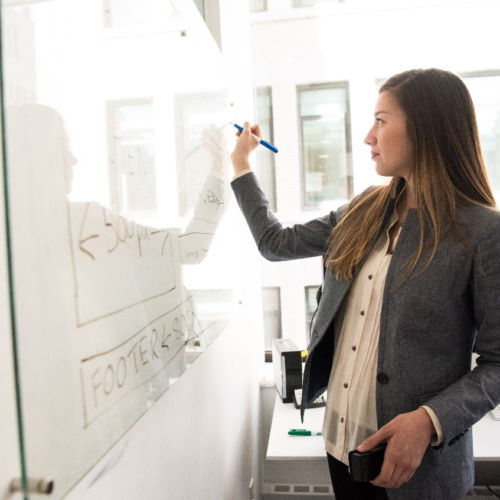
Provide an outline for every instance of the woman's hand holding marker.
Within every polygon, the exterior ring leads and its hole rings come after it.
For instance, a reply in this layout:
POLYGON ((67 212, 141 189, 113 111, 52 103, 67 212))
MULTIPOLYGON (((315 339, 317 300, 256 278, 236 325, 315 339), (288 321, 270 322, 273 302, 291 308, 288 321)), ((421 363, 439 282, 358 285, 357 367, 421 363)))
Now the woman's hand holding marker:
POLYGON ((238 140, 235 148, 231 155, 231 159, 234 167, 235 174, 237 174, 244 170, 249 169, 250 165, 248 160, 250 153, 254 151, 258 146, 259 144, 253 136, 254 135, 261 137, 260 125, 256 124, 251 127, 249 122, 244 122, 242 133, 238 130, 236 133, 238 140))
MULTIPOLYGON (((267 141, 263 140, 261 136, 258 136, 252 133, 253 138, 260 144, 276 154, 278 153, 278 149, 267 141)), ((238 131, 243 132, 243 127, 232 122, 231 122, 238 131)))

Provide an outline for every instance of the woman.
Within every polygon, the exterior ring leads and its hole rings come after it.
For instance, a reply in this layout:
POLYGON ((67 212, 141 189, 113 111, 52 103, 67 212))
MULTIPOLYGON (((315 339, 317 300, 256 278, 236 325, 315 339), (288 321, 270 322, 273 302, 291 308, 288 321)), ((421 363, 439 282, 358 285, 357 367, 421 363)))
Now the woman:
POLYGON ((272 213, 254 175, 249 170, 248 155, 258 146, 250 133, 261 134, 258 126, 245 125, 232 156, 236 176, 231 185, 262 255, 271 260, 285 260, 324 255, 328 270, 304 371, 302 413, 328 387, 328 397, 323 432, 336 499, 447 500, 461 498, 475 483, 471 426, 500 402, 500 219, 484 167, 472 101, 466 87, 458 77, 444 70, 410 70, 392 77, 381 87, 375 110, 374 123, 364 142, 369 145, 378 175, 393 177, 388 186, 372 187, 335 212, 305 224, 284 229, 272 213), (353 483, 348 479, 347 454, 352 448, 367 451, 383 442, 388 442, 381 474, 369 483, 353 483), (472 350, 479 354, 476 368, 470 371, 472 350))

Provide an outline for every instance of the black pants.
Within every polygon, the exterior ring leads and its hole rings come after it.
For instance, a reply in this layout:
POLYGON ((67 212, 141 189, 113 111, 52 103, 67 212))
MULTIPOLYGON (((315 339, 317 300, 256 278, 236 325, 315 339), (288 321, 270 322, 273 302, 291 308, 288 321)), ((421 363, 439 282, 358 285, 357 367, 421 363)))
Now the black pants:
POLYGON ((351 480, 349 474, 347 466, 341 462, 337 460, 327 453, 329 469, 336 500, 389 500, 385 488, 377 487, 373 485, 369 482, 365 483, 356 482, 351 480))

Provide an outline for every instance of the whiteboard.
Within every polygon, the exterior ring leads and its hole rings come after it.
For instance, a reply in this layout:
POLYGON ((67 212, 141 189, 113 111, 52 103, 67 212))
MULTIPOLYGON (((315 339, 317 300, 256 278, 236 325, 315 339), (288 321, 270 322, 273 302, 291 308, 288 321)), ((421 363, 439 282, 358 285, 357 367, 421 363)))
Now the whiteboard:
POLYGON ((227 139, 232 107, 216 42, 207 43, 206 28, 200 18, 185 15, 186 2, 129 2, 133 10, 120 10, 123 3, 97 0, 52 0, 21 7, 3 6, 4 40, 3 76, 7 92, 5 101, 9 219, 12 229, 15 317, 21 379, 21 409, 26 444, 21 451, 30 477, 55 478, 54 498, 63 498, 79 480, 183 374, 223 330, 232 323, 239 310, 241 284, 227 174, 229 159, 227 139))

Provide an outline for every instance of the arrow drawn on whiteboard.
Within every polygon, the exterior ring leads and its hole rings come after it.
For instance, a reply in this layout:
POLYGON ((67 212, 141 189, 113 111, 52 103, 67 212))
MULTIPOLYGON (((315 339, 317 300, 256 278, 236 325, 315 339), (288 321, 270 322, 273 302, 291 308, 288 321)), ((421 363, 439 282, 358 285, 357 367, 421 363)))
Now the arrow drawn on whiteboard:
POLYGON ((99 237, 99 235, 98 234, 94 234, 87 237, 86 238, 82 238, 83 229, 85 224, 90 205, 90 203, 87 203, 82 221, 80 228, 79 237, 79 249, 90 256, 94 261, 96 259, 95 258, 93 254, 89 251, 87 249, 83 248, 83 244, 87 242, 88 240, 99 237))

